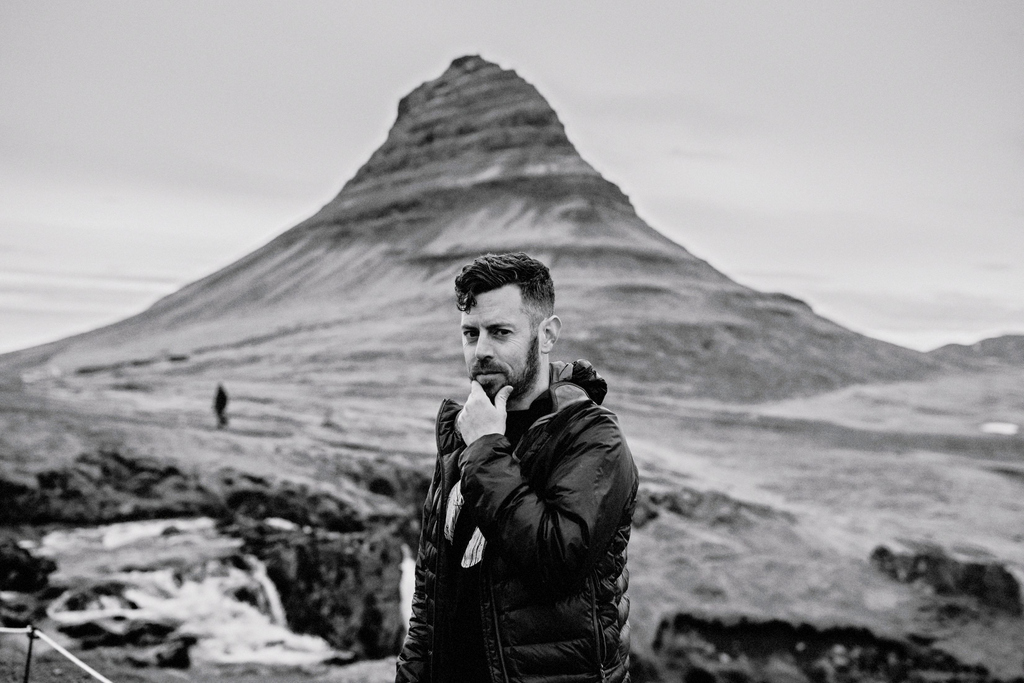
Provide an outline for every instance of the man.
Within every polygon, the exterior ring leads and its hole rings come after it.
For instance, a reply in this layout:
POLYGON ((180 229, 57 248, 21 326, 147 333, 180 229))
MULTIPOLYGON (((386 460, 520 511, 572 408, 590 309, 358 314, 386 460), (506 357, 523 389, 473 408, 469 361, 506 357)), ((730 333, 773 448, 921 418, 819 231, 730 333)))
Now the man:
POLYGON ((214 405, 214 409, 217 420, 217 428, 220 429, 228 425, 228 421, 227 416, 225 411, 228 403, 228 396, 222 385, 218 384, 215 394, 214 405))
POLYGON ((444 400, 436 424, 438 459, 424 507, 410 629, 398 661, 397 682, 472 683, 627 681, 629 640, 626 553, 638 482, 637 471, 614 415, 600 406, 607 384, 585 361, 549 364, 548 358, 559 336, 561 322, 554 312, 554 288, 547 268, 524 253, 482 256, 462 270, 455 283, 470 390, 465 406, 444 400))

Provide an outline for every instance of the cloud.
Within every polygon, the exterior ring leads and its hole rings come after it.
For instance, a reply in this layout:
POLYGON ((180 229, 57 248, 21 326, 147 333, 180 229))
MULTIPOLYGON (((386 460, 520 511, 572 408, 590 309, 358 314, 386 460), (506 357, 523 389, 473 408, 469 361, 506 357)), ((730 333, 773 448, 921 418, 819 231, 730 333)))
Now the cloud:
POLYGON ((999 272, 1013 270, 1020 268, 1020 265, 1016 265, 1008 262, 982 262, 984 263, 979 263, 975 266, 978 270, 999 272))

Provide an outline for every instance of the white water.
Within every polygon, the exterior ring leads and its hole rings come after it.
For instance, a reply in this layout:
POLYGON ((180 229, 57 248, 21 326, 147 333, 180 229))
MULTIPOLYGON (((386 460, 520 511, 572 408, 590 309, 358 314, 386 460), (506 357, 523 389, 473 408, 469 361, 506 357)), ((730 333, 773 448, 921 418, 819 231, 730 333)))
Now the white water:
POLYGON ((251 558, 253 566, 253 577, 261 586, 268 601, 268 606, 273 623, 277 625, 286 626, 287 623, 285 611, 278 591, 276 585, 272 582, 267 574, 265 565, 256 558, 251 558))
POLYGON ((209 533, 215 529, 215 520, 208 518, 159 520, 117 523, 95 527, 53 531, 42 538, 40 551, 48 555, 57 555, 74 550, 87 550, 98 545, 105 549, 115 549, 147 539, 156 539, 171 530, 185 534, 209 533))
POLYGON ((199 639, 190 652, 195 661, 226 664, 251 663, 286 665, 310 665, 338 654, 321 638, 289 632, 278 590, 268 578, 264 564, 252 556, 231 560, 233 544, 218 535, 211 519, 127 523, 56 532, 44 537, 40 548, 57 561, 112 568, 84 578, 78 575, 79 589, 70 591, 49 606, 48 615, 60 624, 99 622, 109 627, 141 620, 175 625, 177 634, 192 635, 199 639), (138 565, 139 557, 163 557, 171 567, 125 571, 124 566, 138 565), (106 588, 99 593, 93 589, 99 584, 106 588), (81 599, 73 610, 76 595, 81 599), (173 525, 175 533, 165 534, 173 525))
POLYGON ((403 559, 401 565, 400 598, 401 610, 407 633, 412 613, 412 603, 415 586, 415 558, 408 545, 403 544, 402 549, 403 559))

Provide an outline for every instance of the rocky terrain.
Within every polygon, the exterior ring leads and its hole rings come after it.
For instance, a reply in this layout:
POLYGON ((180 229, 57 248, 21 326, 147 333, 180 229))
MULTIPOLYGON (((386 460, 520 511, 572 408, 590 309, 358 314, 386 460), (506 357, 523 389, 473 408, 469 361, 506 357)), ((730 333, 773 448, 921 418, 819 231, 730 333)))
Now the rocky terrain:
MULTIPOLYGON (((0 358, 0 611, 5 624, 38 623, 117 680, 179 681, 183 665, 190 680, 388 680, 402 631, 402 546, 415 544, 424 486, 432 467, 432 422, 441 397, 466 395, 452 294, 453 274, 474 255, 491 250, 525 249, 551 265, 565 329, 556 357, 588 357, 611 383, 607 404, 619 414, 643 478, 630 555, 635 681, 990 681, 1024 677, 1020 587, 1024 573, 1024 436, 1000 425, 1024 425, 1024 370, 1013 338, 922 354, 858 335, 818 316, 799 299, 744 288, 643 223, 623 194, 580 157, 548 102, 520 76, 477 57, 465 57, 402 99, 389 138, 323 210, 250 255, 116 325, 0 358), (182 606, 208 603, 233 616, 201 629, 182 606), (218 383, 229 391, 228 426, 219 429, 211 405, 218 383), (273 642, 250 639, 251 633, 273 632, 273 642)), ((12 678, 24 656, 24 643, 0 635, 0 670, 12 678)), ((38 681, 68 668, 41 649, 38 681)))

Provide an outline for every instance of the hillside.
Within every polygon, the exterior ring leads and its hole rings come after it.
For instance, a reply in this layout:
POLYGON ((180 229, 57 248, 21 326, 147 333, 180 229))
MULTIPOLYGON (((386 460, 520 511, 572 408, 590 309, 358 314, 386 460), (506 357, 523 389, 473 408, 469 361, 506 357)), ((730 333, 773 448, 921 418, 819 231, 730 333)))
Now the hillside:
POLYGON ((971 367, 979 364, 1005 364, 1018 367, 1024 365, 1024 335, 1004 335, 998 337, 988 338, 971 345, 949 344, 929 352, 929 356, 947 363, 971 367))

